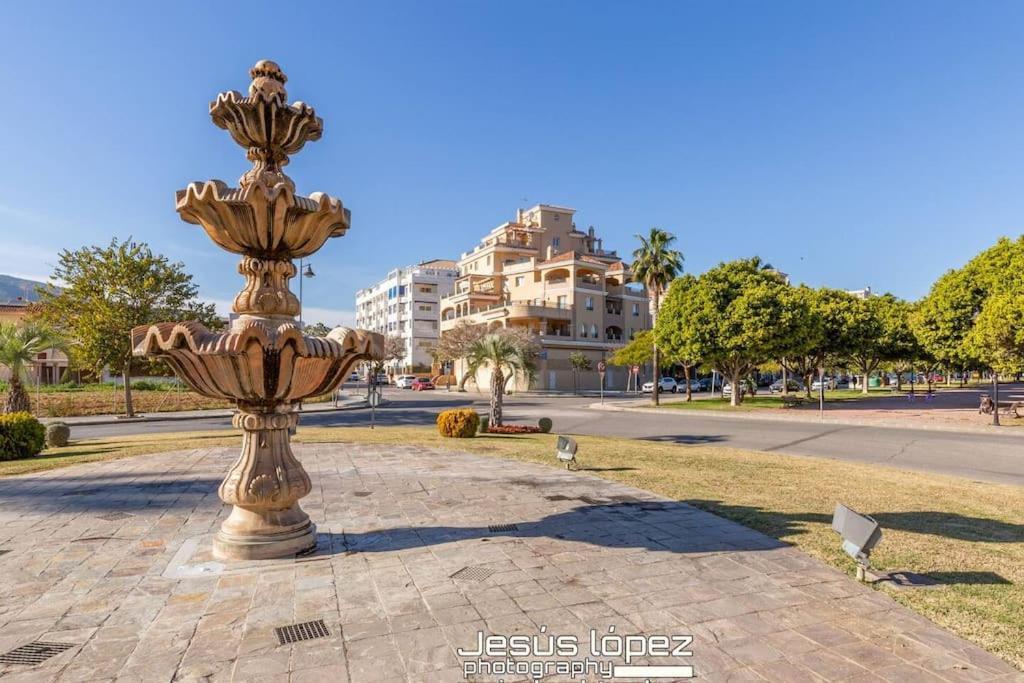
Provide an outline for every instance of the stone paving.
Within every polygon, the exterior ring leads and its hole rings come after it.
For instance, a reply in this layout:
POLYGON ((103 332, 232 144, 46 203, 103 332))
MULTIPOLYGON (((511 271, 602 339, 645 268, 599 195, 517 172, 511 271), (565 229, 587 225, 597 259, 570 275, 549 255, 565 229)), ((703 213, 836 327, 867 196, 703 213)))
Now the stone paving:
MULTIPOLYGON (((632 665, 691 665, 701 680, 969 680, 1020 680, 1020 673, 997 658, 931 624, 886 597, 782 543, 694 508, 587 475, 541 466, 411 446, 383 448, 334 444, 296 447, 315 484, 303 505, 320 527, 320 547, 315 554, 290 560, 224 565, 212 560, 209 540, 227 511, 215 491, 235 449, 203 449, 76 466, 35 475, 0 480, 0 654, 38 640, 72 646, 37 665, 0 664, 0 680, 6 681, 454 681, 465 680, 457 648, 474 649, 478 634, 577 635, 585 656, 591 633, 693 635, 691 658, 637 657, 632 665), (281 645, 274 628, 323 618, 329 636, 281 645), (489 525, 517 525, 514 529, 490 530, 489 525)), ((554 656, 491 657, 512 667, 559 660, 554 656)))

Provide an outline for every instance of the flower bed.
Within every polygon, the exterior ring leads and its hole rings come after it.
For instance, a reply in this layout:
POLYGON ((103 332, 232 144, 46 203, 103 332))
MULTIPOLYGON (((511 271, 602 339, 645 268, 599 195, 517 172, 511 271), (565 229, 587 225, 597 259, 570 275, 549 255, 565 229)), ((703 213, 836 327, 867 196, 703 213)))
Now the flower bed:
POLYGON ((488 426, 487 433, 504 434, 542 433, 541 427, 525 425, 502 425, 500 426, 488 426))

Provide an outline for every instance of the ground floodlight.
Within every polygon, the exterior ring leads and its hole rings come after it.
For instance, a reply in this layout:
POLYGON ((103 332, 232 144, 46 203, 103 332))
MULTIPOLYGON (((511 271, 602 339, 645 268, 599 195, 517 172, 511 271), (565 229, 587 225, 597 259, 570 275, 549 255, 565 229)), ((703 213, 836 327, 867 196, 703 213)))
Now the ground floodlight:
POLYGON ((559 436, 557 440, 556 451, 556 455, 559 460, 566 463, 566 468, 570 469, 571 464, 575 462, 575 458, 578 446, 576 442, 573 438, 565 436, 559 436))
POLYGON ((837 503, 833 517, 832 529, 839 534, 842 540, 842 547, 845 552, 858 562, 857 577, 861 581, 865 580, 865 572, 869 565, 869 555, 877 543, 881 540, 882 534, 879 524, 872 517, 860 514, 842 503, 837 503))

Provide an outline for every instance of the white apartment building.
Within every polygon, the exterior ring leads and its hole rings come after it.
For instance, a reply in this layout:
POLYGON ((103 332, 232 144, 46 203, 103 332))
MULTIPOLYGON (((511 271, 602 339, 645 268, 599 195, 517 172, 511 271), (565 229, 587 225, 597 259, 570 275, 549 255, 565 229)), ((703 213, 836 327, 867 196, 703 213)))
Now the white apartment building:
POLYGON ((440 300, 452 292, 458 273, 457 264, 452 260, 436 259, 390 271, 383 280, 356 293, 356 327, 388 336, 399 337, 405 341, 406 353, 404 359, 388 362, 394 372, 428 371, 432 363, 431 351, 439 339, 440 300))

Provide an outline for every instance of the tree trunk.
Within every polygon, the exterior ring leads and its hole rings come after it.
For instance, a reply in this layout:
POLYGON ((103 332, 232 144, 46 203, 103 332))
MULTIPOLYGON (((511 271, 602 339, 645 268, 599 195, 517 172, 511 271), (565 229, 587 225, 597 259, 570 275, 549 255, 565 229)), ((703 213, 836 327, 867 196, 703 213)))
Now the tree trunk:
POLYGON ((781 396, 785 397, 788 396, 788 374, 786 364, 786 360, 784 357, 782 365, 782 383, 781 396))
POLYGON ((805 388, 806 398, 809 399, 812 397, 811 392, 811 388, 813 380, 813 371, 807 373, 803 378, 805 384, 805 388))
POLYGON ((734 407, 739 406, 742 400, 742 395, 743 389, 741 376, 738 372, 731 376, 731 386, 732 390, 730 398, 730 405, 734 407))
POLYGON ((687 363, 683 365, 684 371, 684 376, 686 384, 686 402, 692 401, 692 392, 690 384, 690 367, 687 363))
POLYGON ((869 373, 868 366, 866 363, 861 369, 863 370, 862 381, 862 388, 861 393, 865 396, 869 394, 868 387, 869 381, 869 373))
POLYGON ((135 415, 133 407, 130 377, 130 365, 126 365, 123 371, 125 406, 125 415, 128 417, 134 417, 135 415))
POLYGON ((896 384, 896 390, 898 393, 902 391, 902 372, 897 371, 896 376, 897 377, 896 384))
POLYGON ((31 412, 30 398, 21 379, 16 372, 13 372, 9 382, 9 390, 4 407, 3 413, 26 412, 31 412))
POLYGON ((992 424, 996 426, 1000 426, 999 413, 999 381, 997 372, 993 371, 992 375, 993 397, 993 420, 992 424))
POLYGON ((491 378, 491 387, 489 425, 502 426, 502 407, 504 388, 504 377, 500 368, 495 368, 492 373, 491 378))
POLYGON ((660 375, 659 352, 656 341, 653 346, 652 356, 653 370, 653 382, 652 401, 655 406, 661 405, 659 397, 660 391, 660 375))

